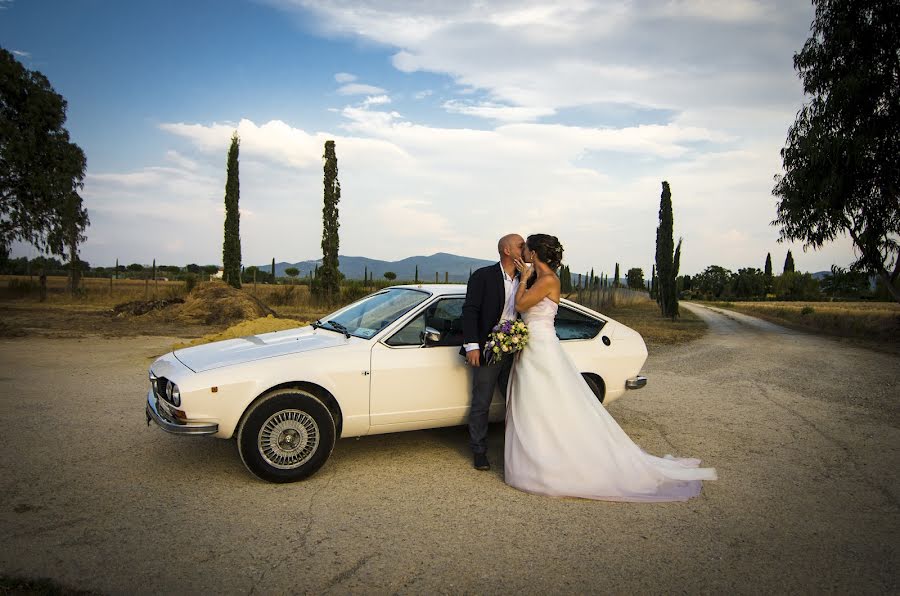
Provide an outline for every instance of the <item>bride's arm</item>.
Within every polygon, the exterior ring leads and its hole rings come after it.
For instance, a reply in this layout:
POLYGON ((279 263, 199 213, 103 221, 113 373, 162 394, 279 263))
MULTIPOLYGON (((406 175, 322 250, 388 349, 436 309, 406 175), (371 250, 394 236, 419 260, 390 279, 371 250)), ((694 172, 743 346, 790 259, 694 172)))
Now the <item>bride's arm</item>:
POLYGON ((554 286, 559 284, 559 280, 554 277, 548 275, 538 279, 530 289, 526 289, 527 284, 524 280, 520 282, 516 293, 515 302, 516 309, 519 313, 526 311, 538 303, 545 297, 549 296, 553 290, 554 286))

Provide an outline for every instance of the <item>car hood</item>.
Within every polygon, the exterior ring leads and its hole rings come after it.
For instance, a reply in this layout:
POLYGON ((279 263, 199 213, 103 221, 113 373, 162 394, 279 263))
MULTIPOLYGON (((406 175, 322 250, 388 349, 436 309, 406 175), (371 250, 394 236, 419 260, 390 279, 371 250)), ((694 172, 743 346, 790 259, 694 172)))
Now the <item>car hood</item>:
POLYGON ((217 368, 291 354, 346 345, 349 340, 342 334, 326 330, 308 327, 232 339, 178 350, 174 352, 175 357, 186 366, 195 372, 202 372, 217 368))

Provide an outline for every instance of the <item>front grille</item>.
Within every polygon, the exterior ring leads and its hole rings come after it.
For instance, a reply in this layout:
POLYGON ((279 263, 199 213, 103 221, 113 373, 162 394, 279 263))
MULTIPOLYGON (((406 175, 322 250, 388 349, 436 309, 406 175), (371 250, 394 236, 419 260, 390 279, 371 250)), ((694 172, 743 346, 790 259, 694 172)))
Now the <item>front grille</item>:
POLYGON ((153 387, 153 391, 157 398, 164 400, 169 403, 171 402, 166 395, 166 386, 168 382, 168 379, 164 377, 157 377, 154 383, 152 383, 153 387))

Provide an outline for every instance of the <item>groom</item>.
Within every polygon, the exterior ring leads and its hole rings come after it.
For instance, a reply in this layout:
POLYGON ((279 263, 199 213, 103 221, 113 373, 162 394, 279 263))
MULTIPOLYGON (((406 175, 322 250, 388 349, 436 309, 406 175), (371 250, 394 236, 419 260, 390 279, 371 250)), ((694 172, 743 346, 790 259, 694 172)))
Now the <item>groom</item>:
POLYGON ((505 358, 499 363, 488 365, 482 351, 493 326, 503 319, 515 320, 516 316, 515 297, 519 281, 514 260, 523 258, 524 240, 519 234, 508 234, 498 241, 499 263, 476 270, 470 277, 462 313, 464 344, 460 352, 473 369, 472 397, 469 418, 470 447, 473 453, 473 466, 479 470, 490 470, 490 464, 486 455, 487 449, 488 414, 494 391, 498 384, 505 397, 513 358, 505 358))

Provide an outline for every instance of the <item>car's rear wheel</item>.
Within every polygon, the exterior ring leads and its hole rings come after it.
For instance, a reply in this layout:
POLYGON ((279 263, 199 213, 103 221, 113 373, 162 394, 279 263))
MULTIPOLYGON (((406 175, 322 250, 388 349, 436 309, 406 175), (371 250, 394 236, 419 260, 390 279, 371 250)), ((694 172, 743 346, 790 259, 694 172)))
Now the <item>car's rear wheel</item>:
POLYGON ((255 402, 247 412, 238 432, 237 443, 240 456, 248 470, 261 479, 271 482, 282 483, 298 481, 315 473, 325 462, 331 454, 336 439, 335 424, 332 414, 320 399, 306 390, 289 389, 274 392, 255 402))
POLYGON ((594 394, 601 403, 603 403, 605 395, 605 387, 602 380, 597 375, 589 373, 582 373, 583 378, 594 394))

